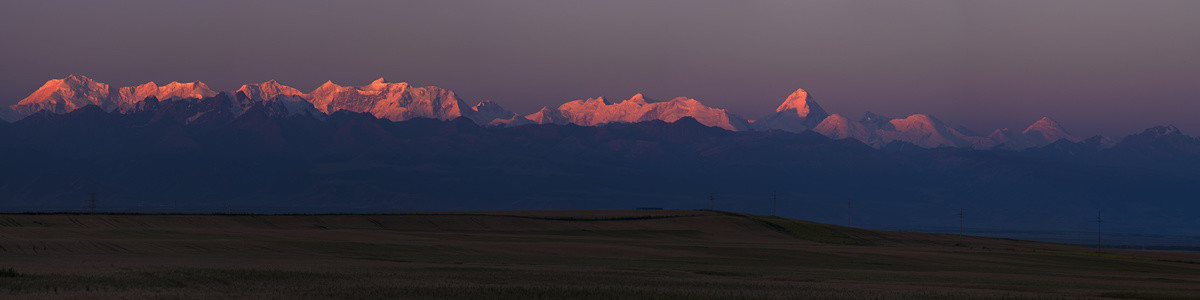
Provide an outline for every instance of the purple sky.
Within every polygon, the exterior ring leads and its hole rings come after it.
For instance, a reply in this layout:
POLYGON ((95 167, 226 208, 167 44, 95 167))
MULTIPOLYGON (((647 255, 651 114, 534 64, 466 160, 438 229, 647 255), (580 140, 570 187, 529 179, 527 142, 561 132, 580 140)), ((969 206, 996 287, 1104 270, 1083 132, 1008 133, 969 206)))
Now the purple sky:
POLYGON ((1155 125, 1173 123, 1191 135, 1200 134, 1200 19, 1200 1, 1124 1, 1088 0, 1056 1, 670 1, 425 1, 278 1, 4 1, 0 6, 0 103, 12 105, 48 80, 76 72, 115 86, 200 80, 219 90, 235 89, 241 83, 274 79, 307 92, 328 79, 343 85, 363 85, 376 78, 449 88, 471 103, 489 98, 520 114, 574 99, 599 96, 622 100, 639 91, 656 100, 685 95, 755 120, 771 111, 795 88, 806 88, 828 111, 856 118, 867 110, 886 115, 929 114, 983 133, 999 127, 1021 128, 1047 114, 1078 135, 1125 135, 1155 125))

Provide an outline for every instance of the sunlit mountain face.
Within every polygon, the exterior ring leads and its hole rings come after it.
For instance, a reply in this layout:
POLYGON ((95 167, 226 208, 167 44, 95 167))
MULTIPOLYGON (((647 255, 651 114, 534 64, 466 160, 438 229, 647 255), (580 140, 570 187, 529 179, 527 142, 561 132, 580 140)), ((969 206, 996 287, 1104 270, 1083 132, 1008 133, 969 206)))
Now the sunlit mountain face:
POLYGON ((245 85, 234 91, 215 92, 201 82, 114 88, 79 75, 50 81, 5 112, 11 122, 0 122, 0 195, 0 207, 10 211, 78 210, 82 195, 98 193, 112 211, 213 212, 232 204, 247 212, 351 212, 532 209, 603 209, 649 207, 688 208, 707 207, 711 193, 717 209, 753 212, 765 210, 772 191, 779 196, 778 215, 860 226, 946 226, 960 208, 975 212, 974 225, 982 228, 1084 230, 1099 209, 1116 231, 1191 234, 1200 229, 1193 214, 1200 206, 1193 198, 1200 188, 1200 141, 1171 126, 1154 127, 1130 136, 1078 138, 1048 117, 1022 130, 998 129, 985 136, 925 114, 889 117, 868 113, 857 119, 827 113, 805 89, 788 95, 776 111, 752 122, 689 97, 660 101, 638 94, 619 102, 600 98, 575 100, 522 115, 487 100, 470 104, 450 90, 377 80, 358 87, 327 83, 307 93, 273 81, 245 85))
MULTIPOLYGON (((293 114, 328 115, 342 110, 369 114, 377 118, 398 121, 420 118, 447 120, 464 117, 481 126, 516 126, 530 124, 571 124, 583 126, 654 121, 673 122, 688 116, 704 125, 734 131, 766 131, 777 130, 797 133, 813 131, 835 139, 849 138, 877 148, 895 142, 902 142, 925 148, 950 147, 976 149, 1003 148, 1013 150, 1045 146, 1060 140, 1079 142, 1084 139, 1073 135, 1049 117, 1039 120, 1016 134, 1005 127, 983 136, 961 126, 947 123, 929 115, 919 114, 896 118, 881 116, 868 112, 856 121, 840 115, 827 113, 806 90, 799 89, 787 96, 774 112, 751 122, 728 110, 707 106, 696 99, 679 97, 666 101, 653 100, 638 93, 626 100, 614 101, 601 97, 569 101, 556 107, 546 107, 526 115, 514 113, 491 101, 481 101, 471 106, 452 91, 434 86, 414 87, 406 83, 393 83, 380 78, 363 86, 342 86, 328 81, 307 94, 273 80, 261 83, 243 85, 235 91, 223 92, 232 101, 228 110, 235 116, 257 103, 293 114)), ((108 112, 115 111, 126 113, 140 109, 148 99, 160 101, 181 100, 195 102, 219 94, 202 82, 181 83, 173 82, 163 86, 150 82, 134 87, 121 87, 114 93, 108 85, 80 75, 71 75, 65 78, 51 80, 3 114, 6 120, 15 121, 40 111, 62 114, 93 104, 108 112)), ((1108 137, 1096 137, 1109 142, 1108 137)))

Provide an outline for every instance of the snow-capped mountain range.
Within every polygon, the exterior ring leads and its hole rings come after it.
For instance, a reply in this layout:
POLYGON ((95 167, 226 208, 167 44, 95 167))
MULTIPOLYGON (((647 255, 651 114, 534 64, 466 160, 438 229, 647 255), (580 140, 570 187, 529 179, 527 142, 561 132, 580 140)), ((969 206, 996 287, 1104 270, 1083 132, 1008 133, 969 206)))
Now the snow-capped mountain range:
MULTIPOLYGON (((735 131, 759 131, 780 130, 792 132, 814 131, 834 139, 852 138, 874 147, 881 147, 898 141, 925 148, 952 147, 979 149, 1020 149, 1045 146, 1060 140, 1079 142, 1085 140, 1071 134, 1052 118, 1042 118, 1023 130, 998 129, 985 136, 975 134, 963 127, 949 124, 931 116, 919 114, 898 118, 885 117, 868 112, 856 120, 837 114, 829 114, 802 88, 787 96, 774 112, 754 121, 749 121, 724 109, 707 106, 695 99, 680 97, 665 101, 657 101, 640 94, 615 102, 602 97, 574 100, 555 107, 545 107, 531 114, 522 115, 509 111, 489 100, 469 105, 452 91, 435 86, 415 87, 403 82, 393 83, 381 78, 363 86, 342 86, 328 81, 309 93, 273 81, 243 85, 233 92, 216 92, 202 82, 179 83, 175 82, 160 86, 153 82, 114 90, 110 86, 79 75, 71 75, 61 79, 52 79, 16 104, 0 110, 0 118, 11 122, 41 111, 62 114, 94 104, 105 111, 133 112, 161 102, 194 101, 225 94, 230 101, 226 104, 229 114, 238 115, 259 104, 269 113, 288 115, 305 115, 320 118, 340 110, 371 114, 377 118, 399 121, 420 118, 447 120, 464 117, 482 126, 518 126, 528 124, 570 124, 589 126, 623 122, 628 123, 657 120, 672 122, 688 116, 705 125, 735 131)), ((196 112, 183 120, 195 120, 207 112, 196 112)), ((1110 138, 1096 137, 1103 144, 1113 144, 1110 138)))

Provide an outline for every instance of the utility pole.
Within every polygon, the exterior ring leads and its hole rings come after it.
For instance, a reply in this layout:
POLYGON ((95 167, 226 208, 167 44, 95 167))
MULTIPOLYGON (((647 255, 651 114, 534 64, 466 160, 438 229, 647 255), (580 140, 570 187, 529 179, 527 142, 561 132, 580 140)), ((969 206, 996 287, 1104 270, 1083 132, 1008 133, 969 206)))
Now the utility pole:
POLYGON ((715 210, 715 197, 713 193, 710 193, 710 210, 715 210))
POLYGON ((89 209, 90 213, 96 213, 97 207, 95 195, 94 191, 93 193, 89 193, 90 195, 90 199, 89 197, 87 208, 89 209))
POLYGON ((1097 224, 1098 228, 1097 233, 1097 251, 1098 253, 1102 251, 1101 249, 1102 241, 1102 221, 1100 213, 1098 210, 1097 217, 1097 224))

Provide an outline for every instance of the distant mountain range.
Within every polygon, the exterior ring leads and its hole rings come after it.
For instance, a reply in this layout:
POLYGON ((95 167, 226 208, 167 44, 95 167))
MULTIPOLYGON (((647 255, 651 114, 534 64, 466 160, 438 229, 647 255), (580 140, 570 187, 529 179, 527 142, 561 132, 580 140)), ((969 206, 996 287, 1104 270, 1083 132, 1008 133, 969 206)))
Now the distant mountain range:
MULTIPOLYGON (((342 110, 370 114, 378 118, 397 121, 421 118, 448 120, 464 117, 482 126, 517 126, 529 124, 572 124, 590 126, 613 123, 630 123, 656 120, 670 122, 689 116, 705 125, 735 131, 760 131, 779 130, 791 132, 813 131, 835 139, 851 138, 877 148, 897 141, 925 148, 952 147, 975 149, 1022 149, 1045 146, 1060 140, 1079 142, 1085 139, 1071 134, 1055 121, 1047 117, 1018 132, 1000 128, 987 135, 978 135, 964 127, 946 123, 932 116, 917 114, 901 118, 890 118, 868 112, 857 120, 826 112, 805 90, 799 89, 787 97, 774 112, 754 121, 749 121, 724 109, 709 107, 694 99, 681 97, 666 101, 656 101, 639 94, 616 103, 602 97, 571 101, 554 108, 545 107, 531 114, 522 115, 506 110, 497 103, 485 101, 470 106, 451 91, 434 86, 414 87, 404 83, 391 83, 381 78, 364 86, 341 86, 328 81, 309 93, 272 81, 244 85, 232 92, 215 92, 202 82, 180 83, 174 82, 161 86, 151 82, 135 87, 121 87, 114 92, 110 86, 79 75, 71 75, 65 78, 50 80, 28 97, 0 112, 0 118, 12 122, 41 111, 59 114, 70 112, 88 105, 95 105, 105 111, 134 112, 163 101, 185 100, 195 102, 224 93, 232 102, 225 108, 235 117, 254 105, 260 103, 274 112, 311 115, 318 118, 342 110)), ((1116 144, 1111 138, 1093 136, 1104 148, 1116 144)), ((182 116, 185 123, 202 116, 182 116)))
POLYGON ((379 81, 360 87, 343 87, 328 83, 308 94, 272 81, 246 85, 233 92, 214 92, 202 83, 149 84, 115 90, 79 75, 51 81, 7 112, 14 122, 0 122, 0 212, 81 210, 89 193, 96 193, 103 211, 184 212, 376 212, 444 210, 694 208, 712 207, 754 213, 770 213, 772 195, 778 195, 778 215, 866 227, 956 227, 960 209, 965 210, 969 228, 1094 231, 1097 212, 1102 213, 1106 230, 1129 233, 1200 235, 1200 201, 1200 141, 1171 126, 1156 127, 1118 139, 1074 137, 1048 117, 1021 131, 999 130, 982 137, 924 114, 892 119, 869 113, 857 120, 826 112, 802 89, 791 95, 771 114, 754 122, 686 98, 657 102, 638 95, 618 103, 599 98, 574 101, 522 117, 488 101, 469 106, 448 90, 379 81))

